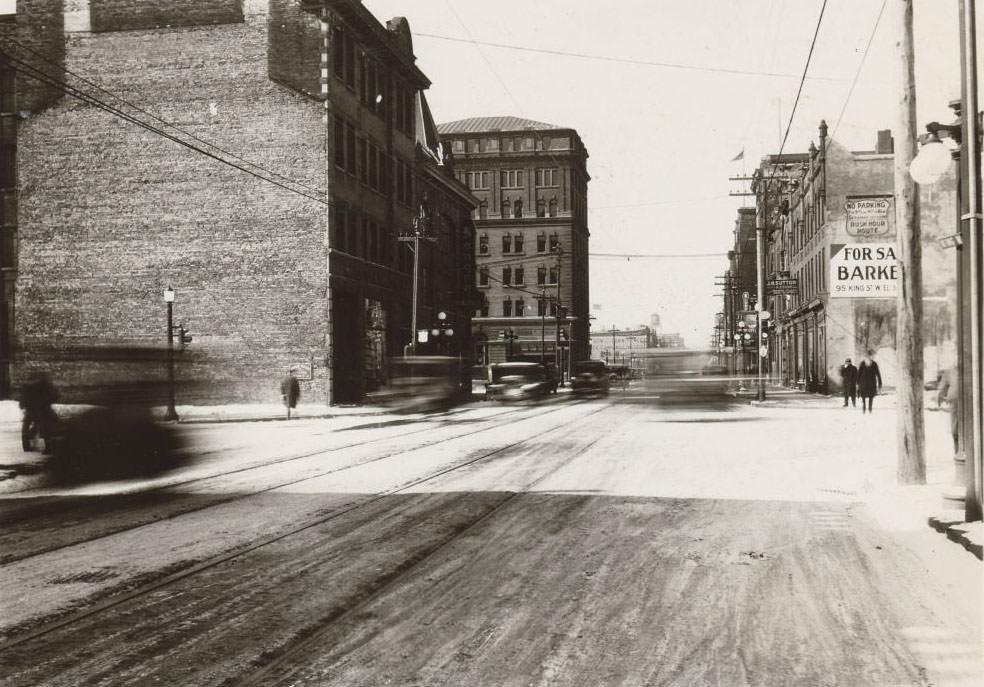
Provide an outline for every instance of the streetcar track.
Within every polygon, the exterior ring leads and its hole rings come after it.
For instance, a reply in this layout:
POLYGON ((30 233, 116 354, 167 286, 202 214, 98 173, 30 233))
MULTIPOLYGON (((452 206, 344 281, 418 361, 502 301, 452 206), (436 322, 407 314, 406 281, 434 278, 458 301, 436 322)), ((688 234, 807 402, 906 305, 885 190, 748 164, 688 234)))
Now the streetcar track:
MULTIPOLYGON (((42 637, 113 608, 262 548, 266 547, 310 529, 332 521, 359 509, 370 506, 382 500, 447 474, 473 465, 531 440, 529 436, 460 462, 440 469, 423 476, 350 502, 323 515, 308 520, 287 530, 218 554, 191 566, 142 585, 122 594, 105 598, 83 609, 69 612, 64 616, 37 626, 0 643, 0 653, 25 643, 42 637)), ((582 422, 584 418, 612 408, 607 405, 541 432, 536 438, 559 431, 572 424, 582 422)), ((513 493, 500 504, 493 507, 493 512, 520 493, 526 492, 549 475, 548 473, 539 477, 521 490, 513 493)), ((603 437, 599 437, 573 454, 562 465, 566 465, 603 437)), ((416 446, 385 456, 389 458, 441 442, 434 442, 421 446, 416 446)), ((424 560, 451 540, 447 540, 428 553, 420 560, 424 560)), ((472 528, 473 523, 460 530, 452 539, 472 528)), ((364 466, 379 459, 374 459, 345 468, 364 466)), ((443 441, 457 439, 479 432, 470 432, 443 441)), ((348 613, 350 609, 346 609, 341 615, 348 613)), ((292 483, 314 478, 310 477, 292 483)), ((10 630, 16 632, 16 627, 10 630)))
MULTIPOLYGON (((220 683, 220 687, 245 686, 260 684, 266 685, 271 674, 295 656, 320 643, 323 637, 339 623, 364 609, 412 574, 424 563, 494 516, 520 496, 526 494, 538 484, 582 455, 611 432, 611 428, 581 446, 559 465, 555 465, 518 490, 509 493, 483 513, 469 522, 457 528, 449 535, 396 568, 381 580, 377 580, 371 593, 358 600, 353 604, 319 620, 317 627, 306 627, 300 637, 290 645, 266 653, 267 661, 246 677, 230 677, 220 683)), ((421 479, 417 483, 429 481, 510 448, 505 447, 473 460, 421 479)), ((291 668, 275 678, 279 683, 297 672, 299 668, 291 668)), ((593 414, 614 407, 609 405, 597 410, 593 414)), ((561 429, 562 425, 547 431, 551 432, 561 429)))
MULTIPOLYGON (((54 546, 38 549, 21 556, 9 556, 0 554, 0 567, 12 564, 45 554, 95 541, 214 507, 250 498, 265 493, 311 480, 361 467, 399 455, 406 450, 397 451, 375 456, 359 462, 330 469, 300 478, 253 490, 247 493, 239 492, 227 497, 217 496, 213 500, 131 526, 122 526, 116 529, 111 528, 83 539, 77 539, 54 546)), ((280 458, 270 461, 243 466, 236 469, 150 488, 122 492, 112 496, 142 496, 169 491, 192 484, 200 484, 270 467, 375 443, 399 440, 422 432, 433 431, 432 426, 393 436, 367 440, 280 458)), ((415 448, 424 448, 472 434, 497 429, 503 425, 517 422, 512 415, 528 408, 505 411, 495 416, 493 425, 417 445, 415 448), (510 419, 498 420, 504 416, 510 419)), ((541 413, 531 413, 522 420, 560 411, 570 406, 565 404, 541 413)))

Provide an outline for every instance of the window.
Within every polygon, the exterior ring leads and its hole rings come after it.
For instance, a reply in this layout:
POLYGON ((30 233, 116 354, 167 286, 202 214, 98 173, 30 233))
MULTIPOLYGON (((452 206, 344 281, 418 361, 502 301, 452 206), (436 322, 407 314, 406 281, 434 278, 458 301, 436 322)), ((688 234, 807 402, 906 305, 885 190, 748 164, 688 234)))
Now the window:
POLYGON ((505 254, 511 252, 511 236, 508 232, 502 236, 502 252, 505 254))
POLYGON ((487 234, 482 234, 479 238, 479 254, 483 255, 487 255, 489 252, 489 239, 487 234))
POLYGON ((503 219, 508 218, 511 214, 511 202, 507 199, 503 199, 501 207, 501 216, 503 219))
POLYGON ((350 125, 346 125, 346 169, 349 173, 354 174, 356 173, 356 137, 354 128, 350 125))
POLYGON ((490 151, 498 151, 499 147, 499 141, 496 137, 492 139, 485 140, 486 149, 490 151))
POLYGON ((523 170, 502 170, 500 174, 501 186, 503 188, 523 188, 523 170))
POLYGON ((360 164, 359 174, 360 180, 363 184, 368 184, 369 181, 368 176, 369 165, 368 156, 368 145, 366 140, 360 138, 358 141, 358 157, 360 164))
POLYGON ((482 200, 479 204, 478 211, 478 219, 487 219, 488 211, 488 204, 486 200, 482 200))
POLYGON ((514 285, 520 286, 524 284, 524 270, 521 266, 514 269, 514 285))
POLYGON ((503 317, 512 317, 512 300, 507 299, 502 302, 502 309, 503 317))
POLYGON ((487 267, 482 267, 479 272, 479 286, 489 286, 489 271, 487 267))
POLYGON ((537 235, 537 252, 542 253, 546 251, 546 234, 542 232, 537 235))
POLYGON ((514 218, 521 218, 523 215, 523 203, 521 199, 518 199, 514 204, 514 218))
POLYGON ((379 156, 379 150, 374 144, 370 143, 368 145, 368 161, 369 163, 368 178, 369 185, 376 190, 380 190, 379 166, 378 162, 379 156))
POLYGON ((343 119, 339 116, 335 116, 334 121, 334 145, 335 165, 342 169, 345 169, 345 124, 343 119))
POLYGON ((503 152, 513 152, 513 138, 507 138, 503 140, 503 152))
POLYGON ((549 268, 549 284, 556 284, 558 275, 558 268, 555 266, 549 268))
POLYGON ((464 152, 465 148, 465 144, 463 139, 455 139, 453 142, 453 152, 464 152))
POLYGON ((489 317, 489 305, 487 301, 484 301, 480 309, 480 317, 489 317))
POLYGON ((468 180, 467 184, 471 190, 489 190, 490 174, 488 171, 470 171, 468 174, 468 180))
POLYGON ((550 243, 549 248, 551 252, 557 251, 560 247, 559 237, 556 233, 552 233, 550 237, 550 243))
POLYGON ((540 168, 536 170, 536 185, 539 187, 555 187, 559 186, 558 179, 558 170, 555 168, 540 168))
POLYGON ((516 234, 514 237, 514 244, 513 248, 514 252, 519 253, 523 252, 524 244, 524 236, 521 234, 516 234))
POLYGON ((556 217, 557 215, 558 204, 556 198, 550 199, 549 208, 549 217, 556 217))
POLYGON ((538 316, 545 316, 547 311, 547 298, 538 298, 537 313, 538 316))
POLYGON ((502 283, 505 285, 510 285, 511 281, 512 271, 510 267, 503 267, 502 270, 502 283))
POLYGON ((518 318, 524 316, 525 312, 525 304, 523 299, 517 299, 515 302, 515 314, 518 318))
POLYGON ((536 217, 544 217, 546 214, 546 206, 545 202, 543 198, 538 198, 536 208, 536 217))
POLYGON ((546 280, 547 272, 546 267, 541 265, 537 269, 537 284, 542 285, 546 284, 546 280))
POLYGON ((472 139, 468 141, 469 153, 476 153, 480 152, 480 143, 478 139, 472 139))

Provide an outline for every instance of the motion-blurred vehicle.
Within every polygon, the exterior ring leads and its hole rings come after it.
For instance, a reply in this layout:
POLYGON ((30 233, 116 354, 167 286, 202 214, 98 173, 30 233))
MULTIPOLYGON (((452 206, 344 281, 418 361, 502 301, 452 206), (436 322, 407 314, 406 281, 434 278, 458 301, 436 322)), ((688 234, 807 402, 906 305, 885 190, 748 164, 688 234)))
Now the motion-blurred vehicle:
POLYGON ((489 382, 487 386, 487 395, 490 400, 514 401, 537 400, 543 398, 551 392, 551 388, 556 389, 556 380, 550 381, 544 364, 531 362, 506 362, 489 365, 489 382))
POLYGON ((575 394, 581 394, 590 393, 604 395, 608 395, 610 384, 610 374, 607 366, 603 361, 597 360, 578 361, 573 364, 571 381, 572 389, 575 394))
POLYGON ((380 390, 367 394, 367 399, 370 403, 384 406, 399 412, 424 412, 451 407, 461 399, 461 366, 458 358, 442 356, 409 356, 392 358, 388 361, 385 382, 380 390))
POLYGON ((545 369, 546 379, 548 383, 549 393, 556 394, 561 380, 561 373, 557 365, 553 363, 545 363, 545 369))
POLYGON ((473 399, 485 399, 487 395, 487 385, 489 381, 489 369, 487 365, 474 365, 471 369, 471 391, 473 399))

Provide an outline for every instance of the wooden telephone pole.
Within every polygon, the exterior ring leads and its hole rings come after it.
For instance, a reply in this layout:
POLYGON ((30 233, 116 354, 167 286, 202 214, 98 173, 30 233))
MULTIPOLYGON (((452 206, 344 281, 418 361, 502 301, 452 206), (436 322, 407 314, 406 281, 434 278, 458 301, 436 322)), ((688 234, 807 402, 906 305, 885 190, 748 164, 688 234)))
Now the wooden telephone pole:
POLYGON ((895 140, 894 167, 898 259, 900 275, 899 293, 897 299, 897 321, 896 344, 899 378, 897 388, 898 428, 897 445, 898 457, 897 470, 898 482, 905 484, 925 484, 926 479, 923 395, 924 371, 922 331, 922 295, 921 240, 918 187, 908 172, 915 155, 917 144, 916 100, 914 68, 913 25, 912 0, 898 0, 898 43, 901 62, 902 89, 899 104, 899 124, 895 140))

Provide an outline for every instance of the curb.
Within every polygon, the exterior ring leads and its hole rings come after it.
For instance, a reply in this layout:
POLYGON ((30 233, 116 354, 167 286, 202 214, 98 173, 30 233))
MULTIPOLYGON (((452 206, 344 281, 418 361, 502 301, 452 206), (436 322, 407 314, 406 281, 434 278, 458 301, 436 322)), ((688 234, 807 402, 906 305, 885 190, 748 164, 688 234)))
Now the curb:
POLYGON ((951 515, 942 515, 938 516, 929 516, 928 525, 935 530, 946 535, 948 539, 961 545, 980 560, 984 560, 984 538, 982 534, 984 527, 981 523, 968 523, 951 515))

